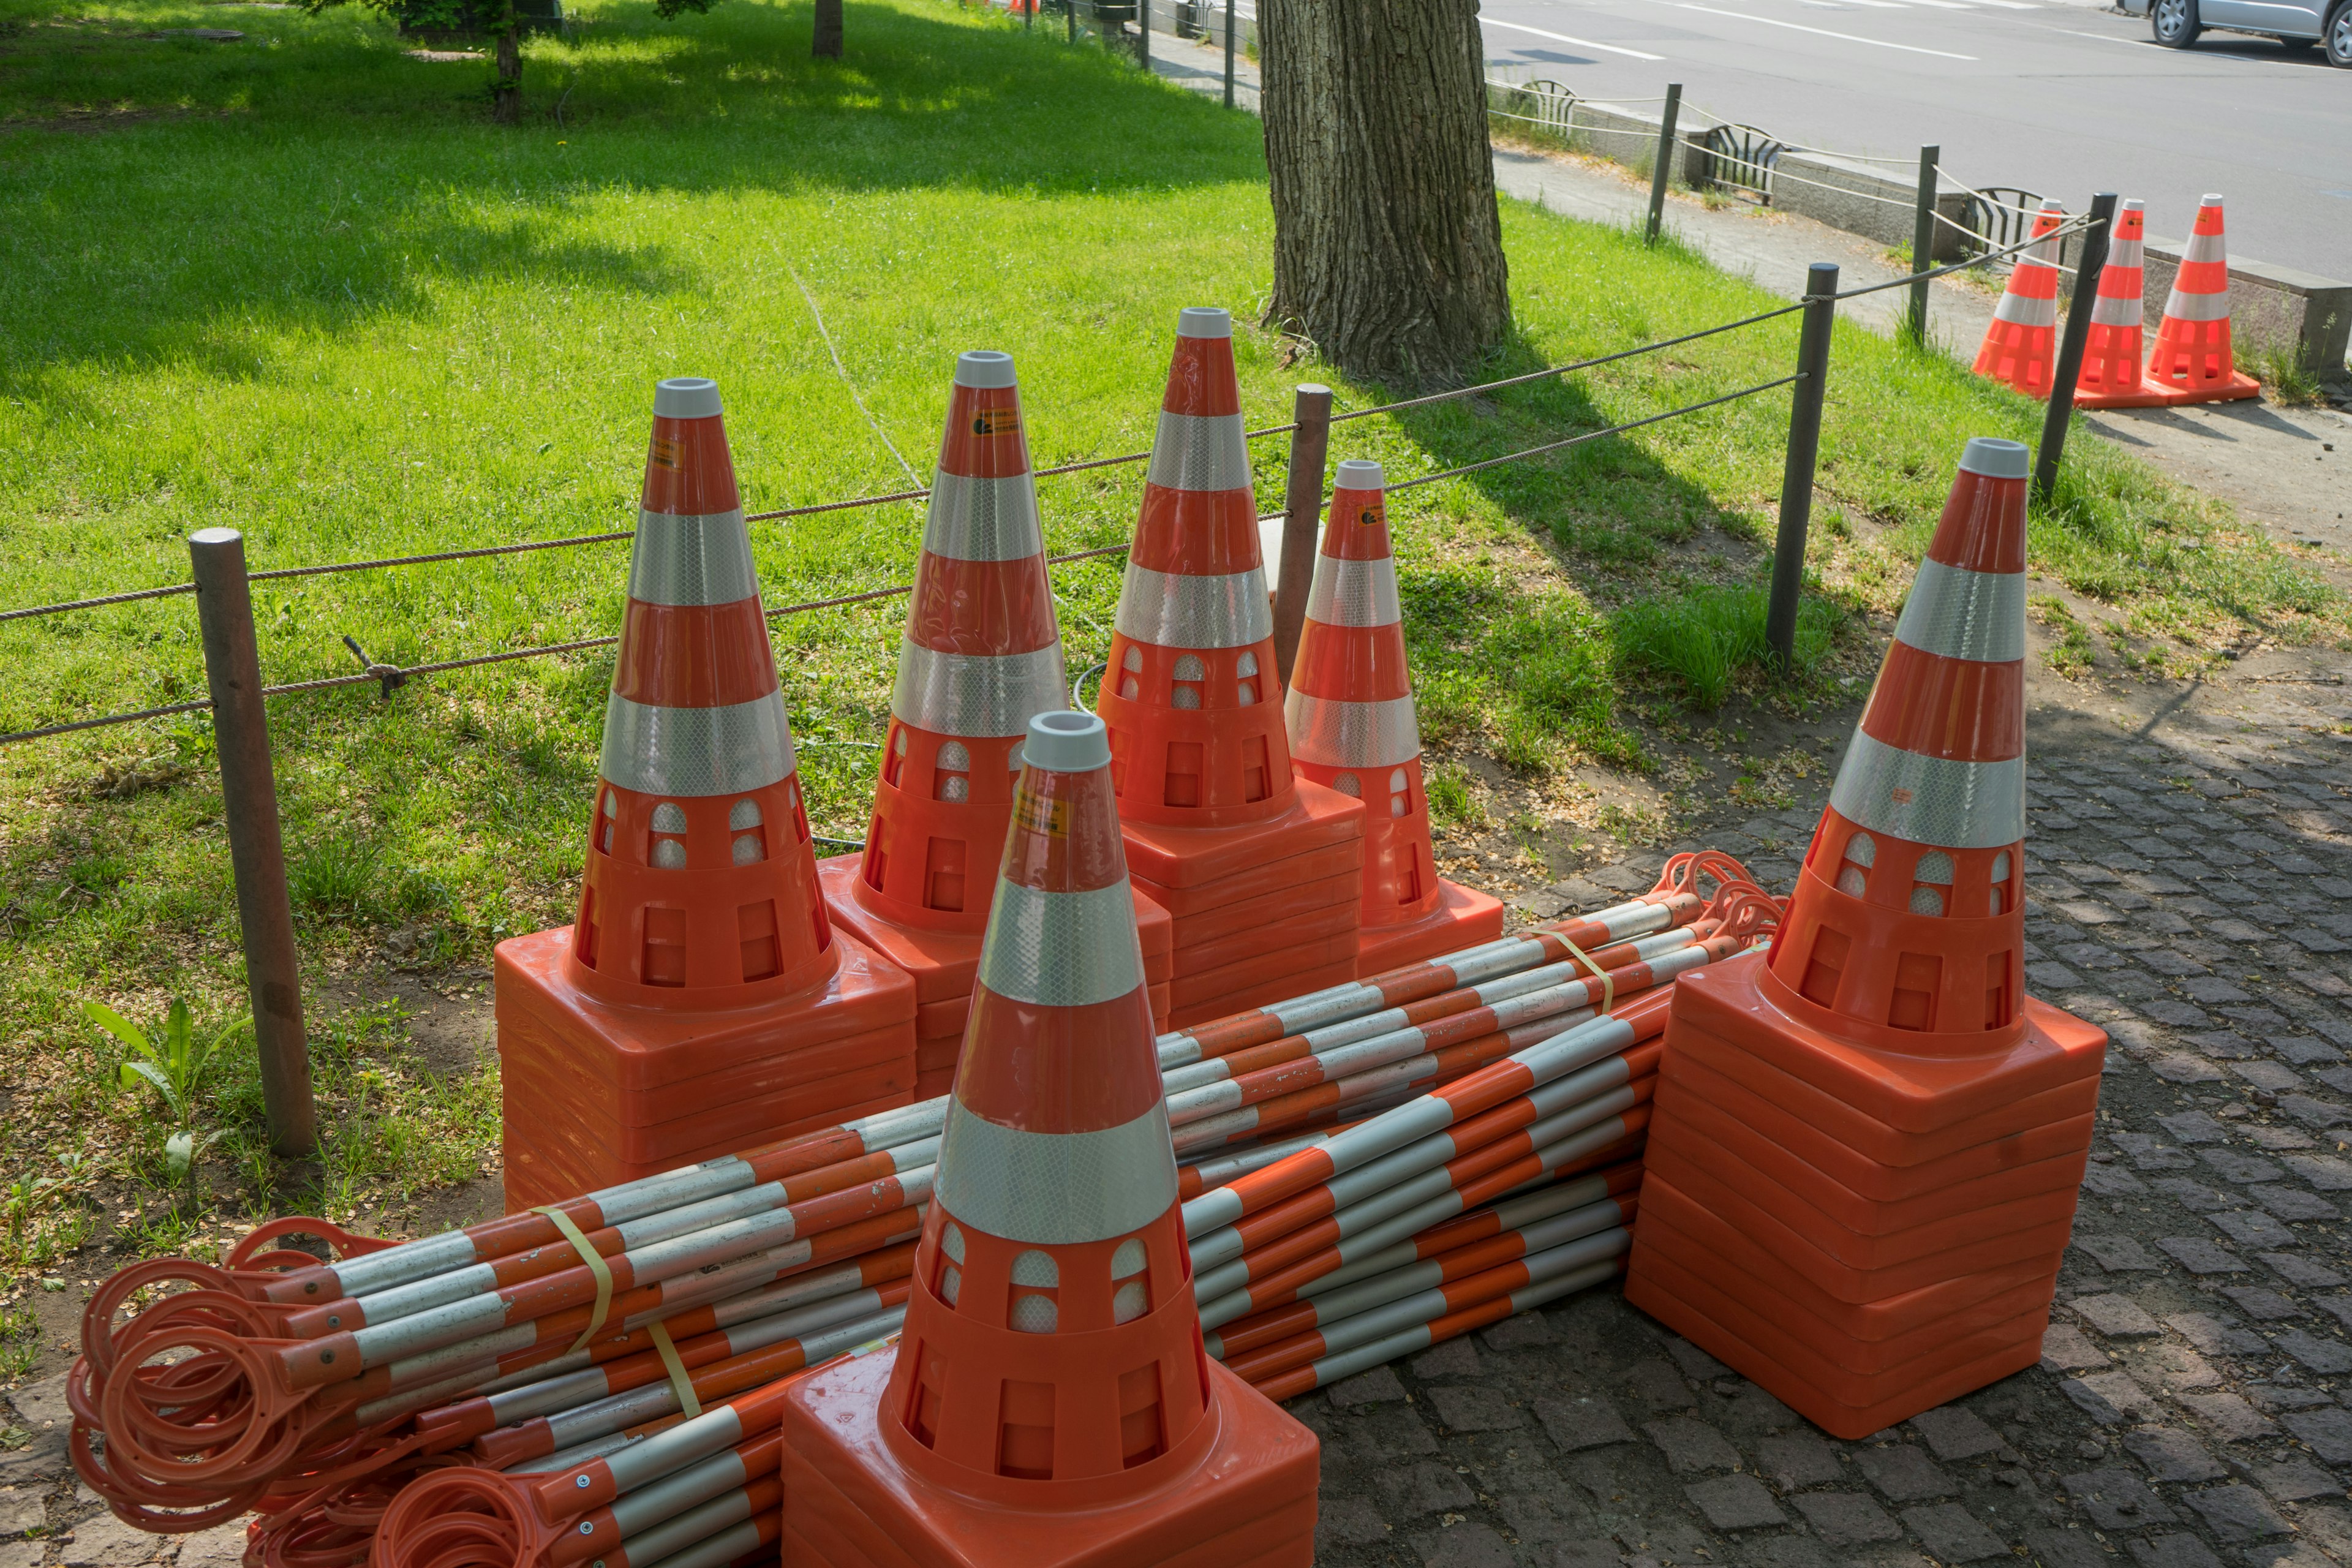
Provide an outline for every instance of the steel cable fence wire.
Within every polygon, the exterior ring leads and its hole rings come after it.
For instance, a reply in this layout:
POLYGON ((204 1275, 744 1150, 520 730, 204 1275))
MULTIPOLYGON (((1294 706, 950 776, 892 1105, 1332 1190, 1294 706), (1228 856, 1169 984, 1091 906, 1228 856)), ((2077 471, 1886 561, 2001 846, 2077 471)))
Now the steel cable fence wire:
MULTIPOLYGON (((1936 221, 1985 244, 1989 247, 1961 265, 1976 265, 2053 239, 2062 239, 2068 235, 2084 231, 2087 220, 2078 216, 2041 237, 2032 237, 2007 247, 2000 247, 1994 238, 1969 228, 1931 209, 1930 215, 1936 221)), ((2047 264, 2070 276, 2077 274, 2076 267, 2053 259, 2047 264)), ((2039 212, 2029 216, 2039 216, 2039 212)))
POLYGON ((1581 444, 1591 440, 1675 418, 1792 384, 1803 378, 1805 373, 1801 372, 1718 396, 1638 419, 1625 421, 1556 441, 1405 480, 1391 482, 1385 489, 1389 494, 1581 444))
MULTIPOLYGON (((1923 272, 1904 274, 1891 280, 1839 291, 1833 298, 1843 300, 1896 288, 1905 288, 1981 265, 1985 261, 2088 230, 2093 221, 2085 215, 2070 219, 2047 234, 2001 248, 1923 272)), ((2073 276, 2076 269, 2052 261, 2058 269, 2073 276)))
MULTIPOLYGON (((1916 205, 1915 197, 1897 198, 1884 196, 1791 174, 1776 163, 1766 163, 1751 159, 1741 158, 1685 137, 1677 136, 1676 142, 1688 150, 1737 167, 1751 169, 1772 180, 1783 180, 1873 202, 1909 209, 1916 205)), ((1807 150, 1783 143, 1778 149, 1782 152, 1807 150)))

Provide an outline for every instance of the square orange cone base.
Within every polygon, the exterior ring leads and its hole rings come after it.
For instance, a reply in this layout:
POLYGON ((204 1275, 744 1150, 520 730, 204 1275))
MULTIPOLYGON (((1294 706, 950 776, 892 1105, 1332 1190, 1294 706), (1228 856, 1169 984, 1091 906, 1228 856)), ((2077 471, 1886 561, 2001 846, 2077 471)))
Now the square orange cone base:
MULTIPOLYGON (((1312 1568, 1320 1452, 1313 1434, 1217 1363, 1209 1362, 1213 1418, 1222 1424, 1210 1450, 1195 1466, 1133 1501, 1103 1507, 1048 1502, 1024 1509, 967 1497, 905 1469, 882 1436, 877 1418, 898 1349, 892 1345, 814 1372, 791 1385, 783 1409, 783 1559, 797 1568, 1312 1568)), ((1050 1500, 1051 1484, 1024 1483, 1050 1500)))
MULTIPOLYGON (((847 931, 912 980, 916 990, 916 1074, 912 1093, 918 1101, 949 1092, 960 1054, 982 941, 981 933, 933 931, 900 925, 867 908, 854 893, 863 858, 856 853, 817 860, 820 891, 834 928, 847 931)), ((1168 1028, 1173 923, 1167 911, 1139 889, 1130 889, 1155 1029, 1168 1028)))
POLYGON ((762 1004, 730 1010, 663 1010, 606 1005, 579 991, 563 971, 570 926, 510 939, 496 950, 495 1015, 506 1101, 504 1141, 509 1207, 525 1193, 563 1197, 910 1101, 915 1081, 915 986, 909 979, 845 931, 833 933, 839 962, 823 984, 762 1004))
POLYGON ((1501 900, 1485 893, 1441 878, 1439 907, 1420 919, 1401 924, 1360 926, 1357 971, 1360 977, 1375 975, 1402 965, 1429 960, 1500 938, 1507 910, 1501 900))
POLYGON ((1627 1300, 1697 1343, 1832 1434, 1859 1438, 2035 1363, 2070 1226, 2104 1059, 2104 1032, 2027 997, 2021 1039, 1972 1055, 1927 1055, 1853 1043, 1763 984, 1765 953, 1758 951, 1685 975, 1675 987, 1626 1288, 1627 1300))
POLYGON ((2253 398, 2261 394, 2261 384, 2255 380, 2233 370, 2230 382, 2218 385, 2190 388, 2178 387, 2152 378, 2143 378, 2140 393, 2149 400, 2147 405, 2179 406, 2198 404, 2253 398))

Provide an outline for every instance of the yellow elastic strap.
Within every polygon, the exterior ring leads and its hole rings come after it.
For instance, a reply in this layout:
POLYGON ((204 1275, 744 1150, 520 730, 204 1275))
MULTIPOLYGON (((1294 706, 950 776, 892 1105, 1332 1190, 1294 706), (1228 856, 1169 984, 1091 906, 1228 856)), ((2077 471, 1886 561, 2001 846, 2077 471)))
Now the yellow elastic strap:
POLYGON ((596 1282, 596 1295, 590 1321, 566 1354, 576 1353, 586 1347, 604 1326, 614 1293, 614 1282, 610 1267, 568 1215, 551 1205, 541 1205, 530 1210, 549 1218, 590 1269, 596 1282))
POLYGON ((679 1401, 684 1413, 689 1419, 701 1415, 703 1408, 694 1390, 687 1370, 665 1325, 657 1321, 648 1326, 647 1331, 679 1401))
POLYGON ((1613 1006, 1613 978, 1611 973, 1603 969, 1578 945, 1562 934, 1559 938, 1576 959, 1583 963, 1601 983, 1603 994, 1599 1012, 1605 1014, 1613 1006))

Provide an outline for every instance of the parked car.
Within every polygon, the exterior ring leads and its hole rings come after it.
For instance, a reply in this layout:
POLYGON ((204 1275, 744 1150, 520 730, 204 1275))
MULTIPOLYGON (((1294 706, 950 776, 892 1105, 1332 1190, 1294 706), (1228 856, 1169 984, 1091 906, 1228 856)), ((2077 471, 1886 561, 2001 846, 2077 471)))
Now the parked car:
POLYGON ((2246 33, 2276 38, 2292 52, 2321 46, 2330 64, 2352 69, 2352 0, 2121 0, 2126 11, 2149 16, 2154 41, 2169 48, 2189 48, 2208 29, 2246 33))

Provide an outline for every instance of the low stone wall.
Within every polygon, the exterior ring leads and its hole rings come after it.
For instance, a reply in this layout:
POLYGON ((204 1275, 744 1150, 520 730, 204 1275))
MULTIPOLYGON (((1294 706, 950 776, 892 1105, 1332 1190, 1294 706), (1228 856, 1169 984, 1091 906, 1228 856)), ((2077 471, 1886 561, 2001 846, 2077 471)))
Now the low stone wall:
MULTIPOLYGON (((1777 161, 1772 186, 1772 205, 1888 245, 1907 247, 1915 237, 1917 184, 1916 170, 1897 172, 1895 165, 1857 163, 1820 154, 1783 152, 1777 161)), ((1929 260, 1938 264, 1961 258, 1961 231, 1938 222, 1929 260)), ((1939 183, 1935 198, 1937 211, 1954 225, 1964 222, 1967 193, 1939 183)))

